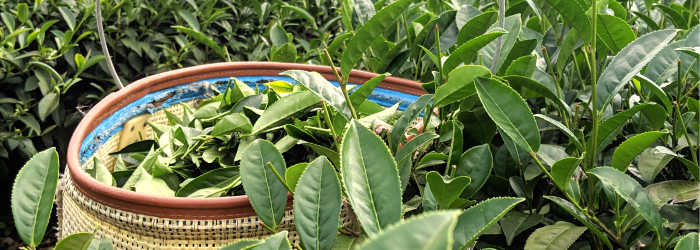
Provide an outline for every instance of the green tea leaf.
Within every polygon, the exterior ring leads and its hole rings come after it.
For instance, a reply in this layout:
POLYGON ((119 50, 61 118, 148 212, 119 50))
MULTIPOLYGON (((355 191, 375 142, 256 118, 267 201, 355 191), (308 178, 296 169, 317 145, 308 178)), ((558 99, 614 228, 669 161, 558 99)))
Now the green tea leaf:
POLYGON ((297 54, 297 50, 294 44, 288 43, 281 45, 277 50, 275 50, 271 57, 271 61, 278 62, 287 62, 292 63, 296 62, 297 54))
POLYGON ((660 234, 663 221, 653 201, 646 191, 642 188, 640 184, 630 177, 616 169, 605 167, 600 167, 587 171, 587 173, 596 175, 601 180, 613 188, 616 193, 628 203, 628 206, 632 206, 646 221, 650 223, 656 232, 660 234))
POLYGON ((565 221, 558 221, 553 225, 549 225, 538 229, 529 236, 524 248, 527 250, 551 250, 568 249, 581 234, 586 231, 586 227, 580 227, 565 221))
POLYGON ((520 76, 528 78, 532 77, 536 66, 537 57, 532 55, 528 56, 524 56, 517 59, 506 69, 505 75, 513 75, 520 76))
POLYGON ((340 158, 339 154, 335 151, 325 147, 315 144, 303 141, 299 143, 299 144, 310 147, 312 150, 321 155, 323 155, 327 157, 335 166, 340 166, 340 158))
POLYGON ((562 18, 572 25, 574 29, 579 35, 585 44, 589 44, 595 38, 591 26, 591 22, 583 7, 575 1, 565 0, 547 0, 548 3, 558 12, 562 18))
POLYGON ((212 49, 223 58, 226 59, 226 54, 222 48, 210 38, 203 34, 197 31, 181 26, 172 26, 172 28, 173 28, 188 35, 189 36, 193 37, 197 42, 205 44, 208 47, 212 49))
POLYGON ((370 20, 357 30, 357 32, 349 42, 341 60, 341 72, 343 78, 347 79, 351 70, 364 53, 370 46, 376 38, 380 36, 390 25, 394 25, 397 18, 408 7, 412 0, 398 0, 383 8, 376 13, 370 20))
MULTIPOLYGON (((508 33, 503 39, 500 52, 498 58, 494 58, 498 41, 493 41, 478 51, 482 56, 482 65, 489 67, 496 61, 494 75, 500 69, 514 45, 521 31, 522 22, 520 14, 516 14, 506 18, 504 22, 504 28, 508 33)), ((495 24, 488 29, 493 30, 497 30, 497 25, 495 24)))
MULTIPOLYGON (((76 25, 76 21, 75 16, 69 7, 59 7, 58 9, 60 13, 68 25, 71 31, 75 31, 76 25)), ((65 41, 66 43, 69 41, 65 41)))
POLYGON ((478 15, 470 19, 466 24, 462 26, 458 34, 457 41, 457 45, 461 47, 465 43, 485 33, 497 20, 497 12, 489 11, 478 15))
POLYGON ((200 32, 200 27, 199 22, 195 16, 190 12, 185 10, 179 10, 178 13, 187 23, 191 28, 193 30, 196 32, 200 32))
POLYGON ((307 167, 308 167, 309 163, 299 163, 289 167, 286 171, 285 176, 285 180, 292 191, 295 192, 297 184, 298 184, 300 178, 307 167))
POLYGON ((598 22, 597 35, 610 50, 614 54, 616 54, 630 43, 636 39, 636 36, 628 24, 623 20, 612 15, 604 14, 597 14, 598 22))
POLYGON ((21 239, 28 245, 33 247, 39 245, 43 238, 51 216, 59 175, 59 158, 58 154, 54 148, 49 148, 33 156, 22 168, 17 175, 12 190, 11 202, 12 206, 12 215, 14 219, 15 227, 21 239))
POLYGON ((569 182, 571 179, 574 173, 578 168, 580 164, 583 159, 583 157, 580 158, 568 157, 555 162, 551 167, 551 174, 554 179, 555 184, 562 190, 567 190, 569 182))
POLYGON ((57 108, 60 101, 60 96, 56 93, 49 93, 43 97, 39 103, 38 109, 38 113, 39 117, 42 122, 57 108))
POLYGON ((611 102, 613 97, 624 87, 626 83, 634 77, 665 45, 675 37, 677 30, 662 30, 649 33, 639 38, 632 42, 620 51, 612 60, 607 68, 601 73, 597 87, 597 109, 600 113, 611 102))
MULTIPOLYGON (((658 123, 663 124, 665 117, 664 115, 657 115, 666 113, 660 105, 645 103, 643 104, 636 105, 605 120, 599 126, 597 143, 598 153, 601 153, 604 148, 615 138, 622 128, 632 116, 638 112, 641 112, 648 119, 653 122, 651 124, 658 123)), ((592 149, 592 140, 590 140, 587 147, 592 149)))
POLYGON ((361 104, 365 101, 376 87, 379 86, 384 79, 388 75, 382 74, 372 78, 363 84, 353 92, 350 96, 350 100, 354 108, 357 110, 361 104))
POLYGON ((698 199, 700 192, 700 187, 697 182, 681 180, 670 180, 652 184, 644 188, 654 202, 659 209, 673 199, 673 203, 681 203, 698 199))
POLYGON ((472 65, 466 65, 455 69, 449 74, 449 78, 447 82, 436 90, 433 100, 433 105, 436 107, 442 107, 470 96, 476 93, 474 82, 475 77, 490 77, 491 73, 488 69, 482 66, 472 65))
POLYGON ((240 113, 234 113, 223 117, 220 121, 217 122, 213 129, 211 133, 212 136, 219 136, 228 135, 235 132, 244 133, 250 133, 253 127, 249 119, 244 115, 240 113))
POLYGON ((697 232, 692 232, 682 237, 676 244, 675 250, 689 250, 698 249, 700 244, 699 241, 699 236, 697 232))
POLYGON ((506 76, 502 78, 507 80, 510 85, 514 88, 525 88, 543 96, 549 99, 563 111, 570 115, 571 111, 569 105, 564 102, 555 92, 557 90, 552 90, 543 84, 530 78, 523 77, 519 76, 506 76))
POLYGON ((142 176, 138 182, 134 186, 136 192, 138 193, 149 194, 159 196, 170 197, 174 197, 175 193, 168 185, 163 179, 152 176, 145 173, 145 176, 142 176))
POLYGON ((621 171, 622 172, 626 172, 627 168, 635 158, 654 142, 664 135, 669 133, 665 131, 659 132, 654 131, 640 134, 628 139, 621 144, 614 153, 612 157, 611 167, 621 171))
POLYGON ((252 248, 254 250, 293 250, 288 240, 288 231, 282 231, 266 238, 263 242, 252 248))
POLYGON ((448 249, 451 244, 452 236, 459 212, 453 210, 451 211, 445 211, 426 213, 412 217, 395 225, 365 242, 358 250, 386 249, 389 250, 412 250, 435 249, 448 249))
POLYGON ((426 180, 435 199, 443 208, 449 207, 449 205, 457 199, 464 189, 471 181, 470 177, 464 176, 460 176, 453 179, 449 179, 449 177, 444 177, 434 171, 430 171, 426 176, 426 180))
POLYGON ((293 93, 282 98, 266 109, 264 113, 260 116, 254 125, 251 134, 258 134, 270 128, 284 124, 294 117, 300 117, 309 110, 318 105, 320 101, 314 93, 309 91, 303 91, 299 92, 293 93))
POLYGON ((519 203, 525 200, 524 198, 492 198, 471 207, 464 212, 459 216, 457 224, 454 231, 454 243, 452 249, 455 250, 464 250, 471 244, 490 227, 497 223, 505 214, 519 203))
POLYGON ((520 212, 512 211, 507 214, 500 220, 500 224, 507 241, 508 246, 510 246, 515 236, 527 229, 532 227, 540 223, 544 217, 544 215, 538 214, 527 214, 520 212))
POLYGON ((401 197, 400 184, 397 166, 391 154, 382 140, 370 130, 361 125, 356 121, 352 121, 343 138, 341 149, 341 172, 344 185, 349 200, 365 232, 371 237, 378 234, 389 225, 399 221, 401 217, 401 197))
MULTIPOLYGON (((657 85, 648 78, 643 75, 639 74, 636 74, 633 79, 639 82, 641 86, 643 86, 650 90, 654 95, 660 99, 665 108, 667 113, 671 113, 673 110, 670 99, 669 99, 667 94, 657 85)), ((649 69, 649 67, 648 66, 647 69, 647 73, 649 69)))
POLYGON ((574 144, 579 151, 583 152, 585 151, 583 146, 579 140, 574 133, 570 131, 567 127, 558 121, 555 120, 547 116, 540 114, 533 115, 537 118, 547 122, 553 125, 559 129, 561 131, 569 138, 569 142, 574 144))
POLYGON ((394 152, 397 150, 398 145, 406 132, 409 128, 414 120, 419 116, 432 99, 433 95, 428 94, 420 97, 406 108, 403 113, 398 119, 395 124, 393 128, 389 139, 391 147, 391 151, 394 152))
POLYGON ((689 28, 688 26, 688 22, 683 18, 682 14, 677 12, 674 8, 661 4, 654 4, 654 7, 658 7, 657 8, 662 10, 670 19, 675 27, 678 28, 685 30, 689 28))
POLYGON ((115 186, 116 186, 116 181, 112 176, 112 175, 108 169, 102 163, 97 157, 93 157, 94 162, 93 167, 94 168, 88 169, 87 170, 88 174, 92 177, 101 182, 108 185, 115 186))
POLYGON ((242 156, 240 170, 242 179, 243 187, 250 201, 258 216, 264 223, 274 229, 281 223, 287 203, 287 190, 282 182, 280 182, 268 165, 269 162, 274 166, 278 173, 283 177, 285 176, 286 166, 284 159, 281 154, 271 142, 265 140, 259 139, 249 145, 242 156))
POLYGON ((477 92, 484 107, 489 115, 496 123, 519 147, 527 152, 537 152, 540 146, 540 134, 535 120, 530 109, 520 95, 511 88, 497 80, 478 77, 475 80, 477 92), (509 111, 506 114, 505 110, 509 111))
POLYGON ((190 181, 177 191, 176 197, 215 197, 224 192, 240 184, 241 182, 241 175, 238 167, 230 167, 226 168, 221 168, 209 171, 197 177, 190 181))
POLYGON ((76 233, 69 235, 61 240, 56 244, 55 250, 87 250, 91 243, 94 238, 94 233, 80 232, 82 233, 76 233))
POLYGON ((600 228, 592 222, 580 211, 575 207, 575 205, 566 200, 559 197, 553 196, 544 196, 544 198, 548 199, 558 205, 563 209, 573 216, 590 230, 597 236, 607 245, 609 249, 614 249, 611 243, 608 238, 608 235, 602 232, 600 228))
POLYGON ((340 218, 341 202, 341 195, 340 184, 335 170, 329 161, 325 157, 321 156, 309 164, 299 180, 294 197, 294 211, 295 225, 302 243, 305 249, 331 249, 337 232, 337 222, 340 218))
POLYGON ((472 148, 463 153, 457 165, 455 176, 470 176, 471 182, 461 193, 460 197, 464 199, 469 199, 485 184, 491 172, 493 164, 493 157, 487 144, 483 144, 472 148))

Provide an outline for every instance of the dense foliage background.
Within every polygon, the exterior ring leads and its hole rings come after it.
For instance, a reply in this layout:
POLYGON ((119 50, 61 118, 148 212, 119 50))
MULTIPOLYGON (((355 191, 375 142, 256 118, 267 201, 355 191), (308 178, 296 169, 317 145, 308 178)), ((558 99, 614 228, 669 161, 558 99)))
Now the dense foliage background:
MULTIPOLYGON (((651 238, 636 206, 623 204, 617 190, 583 172, 604 166, 617 167, 653 198, 666 222, 654 231, 664 237, 675 236, 679 230, 698 230, 697 197, 698 93, 698 49, 700 42, 698 0, 599 0, 515 0, 502 2, 499 15, 499 2, 486 0, 414 1, 394 18, 368 23, 381 9, 395 1, 346 0, 336 1, 122 1, 103 1, 108 41, 120 77, 125 84, 152 74, 183 67, 221 61, 272 61, 329 64, 321 52, 326 48, 345 74, 352 67, 422 81, 439 112, 430 123, 441 138, 423 145, 413 160, 412 176, 403 198, 411 214, 439 208, 425 194, 428 169, 441 171, 459 161, 460 156, 478 147, 493 156, 493 171, 486 172, 479 181, 483 187, 470 194, 475 202, 498 196, 517 196, 527 199, 500 222, 503 230, 480 237, 479 246, 525 246, 531 234, 567 230, 551 228, 558 221, 575 221, 563 204, 585 205, 585 216, 597 224, 574 245, 585 249, 587 241, 610 244, 607 237, 594 236, 595 228, 604 228, 615 245, 642 241, 658 247, 661 237, 651 238), (517 107, 524 98, 525 108, 537 117, 536 123, 526 125, 527 115, 502 114, 505 120, 496 119, 493 106, 517 107), (510 93, 507 88, 474 90, 466 87, 488 84, 472 80, 475 76, 490 77, 491 85, 505 84, 517 92, 510 93), (548 174, 558 163, 582 170, 564 174, 563 185, 548 174), (383 32, 359 35, 363 25, 383 25, 383 32), (484 102, 484 93, 499 93, 494 103, 484 102), (373 38, 360 50, 352 40, 373 38), (519 131, 509 130, 503 125, 520 122, 519 131), (464 63, 470 70, 451 71, 464 63), (522 138, 511 135, 517 131, 525 134, 522 138)), ((88 108, 114 89, 95 35, 94 2, 1 1, 0 38, 0 176, 3 180, 2 200, 9 200, 10 180, 27 159, 43 148, 56 146, 63 157, 72 131, 88 108)), ((400 132, 398 138, 385 138, 396 144, 403 140, 400 132)))

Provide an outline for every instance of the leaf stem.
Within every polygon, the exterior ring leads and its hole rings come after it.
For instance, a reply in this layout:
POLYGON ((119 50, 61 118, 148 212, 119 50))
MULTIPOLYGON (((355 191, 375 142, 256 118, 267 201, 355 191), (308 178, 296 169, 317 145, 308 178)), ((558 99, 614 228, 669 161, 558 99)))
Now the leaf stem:
POLYGON ((338 151, 340 150, 340 146, 339 141, 338 143, 339 137, 337 135, 331 120, 329 110, 326 104, 322 99, 321 101, 323 109, 323 115, 332 134, 333 135, 334 143, 338 151))
POLYGON ((436 66, 438 67, 438 79, 436 79, 435 86, 435 91, 437 91, 437 88, 442 85, 443 81, 443 77, 442 62, 441 58, 440 37, 440 33, 438 25, 436 23, 435 29, 435 33, 436 53, 438 61, 436 66))
POLYGON ((347 79, 344 79, 339 75, 337 70, 327 49, 323 49, 324 53, 325 54, 327 59, 338 82, 347 104, 348 105, 352 115, 353 119, 358 119, 358 117, 349 97, 348 92, 346 88, 347 83, 347 79))
POLYGON ((283 178, 281 176, 277 170, 275 168, 271 162, 269 162, 268 161, 267 166, 269 166, 277 178, 289 192, 293 195, 294 195, 294 193, 283 178))
POLYGON ((685 223, 684 222, 680 222, 675 229, 671 235, 667 240, 666 242, 661 245, 660 246, 661 249, 664 250, 669 246, 673 238, 675 238, 678 233, 682 227, 685 223))
MULTIPOLYGON (((588 107, 591 109, 592 124, 591 147, 590 157, 587 170, 593 169, 595 167, 595 163, 597 152, 597 142, 599 123, 599 113, 597 110, 597 90, 596 55, 596 39, 595 35, 591 42, 590 51, 590 55, 589 68, 591 76, 591 97, 592 105, 588 107)), ((589 174, 588 187, 588 207, 593 209, 594 199, 594 183, 595 177, 589 174)), ((592 0, 592 34, 597 34, 597 0, 592 0)))
POLYGON ((672 104, 675 106, 676 116, 678 116, 679 120, 681 124, 683 133, 685 136, 686 141, 688 144, 691 150, 691 154, 693 159, 693 161, 697 166, 698 164, 697 152, 695 146, 691 143, 687 129, 686 125, 681 115, 679 105, 676 101, 672 104))
POLYGON ((266 229, 274 234, 277 234, 278 232, 276 230, 262 222, 261 220, 259 223, 259 224, 266 228, 266 229))

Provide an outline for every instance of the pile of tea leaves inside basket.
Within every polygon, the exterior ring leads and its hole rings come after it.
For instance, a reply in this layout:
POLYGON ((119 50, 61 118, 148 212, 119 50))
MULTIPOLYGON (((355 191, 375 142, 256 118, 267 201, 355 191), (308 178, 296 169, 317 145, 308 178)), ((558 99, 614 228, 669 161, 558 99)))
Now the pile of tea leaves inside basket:
MULTIPOLYGON (((88 173, 99 181, 113 186, 146 194, 170 197, 214 197, 243 194, 239 165, 247 147, 257 139, 262 139, 272 143, 284 158, 283 167, 290 166, 286 179, 298 179, 307 164, 323 154, 334 163, 339 164, 338 149, 330 129, 323 118, 327 110, 339 135, 349 122, 343 116, 329 107, 324 111, 320 98, 302 85, 283 81, 267 82, 253 88, 241 81, 231 77, 223 93, 213 87, 216 94, 193 109, 184 104, 179 104, 183 110, 182 119, 164 109, 169 124, 148 123, 153 130, 153 139, 143 139, 109 154, 117 159, 112 173, 94 156, 94 168, 87 169, 88 173)), ((362 117, 359 121, 367 127, 392 124, 399 104, 386 109, 366 98, 385 76, 381 75, 350 96, 358 101, 357 111, 362 117)))

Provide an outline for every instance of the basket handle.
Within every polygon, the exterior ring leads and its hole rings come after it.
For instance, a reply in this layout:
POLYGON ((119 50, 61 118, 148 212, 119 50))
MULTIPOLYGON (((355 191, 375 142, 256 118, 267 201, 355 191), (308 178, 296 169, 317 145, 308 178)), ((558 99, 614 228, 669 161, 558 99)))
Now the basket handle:
POLYGON ((101 14, 101 0, 95 0, 96 6, 96 18, 97 23, 98 35, 103 52, 111 75, 115 83, 119 89, 123 89, 124 87, 119 78, 116 72, 109 53, 108 48, 105 37, 103 28, 103 24, 101 14))

